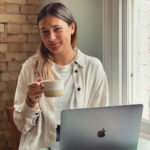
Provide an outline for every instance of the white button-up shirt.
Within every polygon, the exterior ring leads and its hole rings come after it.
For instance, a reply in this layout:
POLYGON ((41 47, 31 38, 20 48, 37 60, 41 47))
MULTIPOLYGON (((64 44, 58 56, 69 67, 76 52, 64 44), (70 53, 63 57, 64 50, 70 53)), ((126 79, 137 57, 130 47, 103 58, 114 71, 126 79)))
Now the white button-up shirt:
MULTIPOLYGON (((44 95, 40 98, 39 105, 39 110, 33 110, 32 108, 28 107, 25 101, 26 97, 28 84, 36 81, 38 76, 35 75, 34 70, 34 60, 30 58, 24 63, 18 79, 17 87, 15 96, 14 105, 15 109, 14 114, 14 121, 17 127, 22 133, 20 143, 19 150, 36 150, 42 147, 46 147, 50 141, 54 141, 56 138, 56 129, 55 131, 56 126, 55 122, 56 122, 54 107, 52 98, 45 97, 44 95)), ((108 105, 109 99, 108 89, 107 78, 101 63, 98 59, 84 54, 77 48, 77 55, 74 61, 72 75, 76 93, 75 97, 76 103, 77 108, 86 108, 93 107, 104 106, 108 105)))

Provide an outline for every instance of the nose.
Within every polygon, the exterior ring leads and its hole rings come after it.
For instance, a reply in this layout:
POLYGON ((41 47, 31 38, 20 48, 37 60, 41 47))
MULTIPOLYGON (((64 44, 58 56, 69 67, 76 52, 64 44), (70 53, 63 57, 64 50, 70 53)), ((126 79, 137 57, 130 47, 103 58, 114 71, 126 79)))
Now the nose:
POLYGON ((50 32, 49 37, 49 41, 53 41, 57 38, 56 37, 54 32, 50 32))

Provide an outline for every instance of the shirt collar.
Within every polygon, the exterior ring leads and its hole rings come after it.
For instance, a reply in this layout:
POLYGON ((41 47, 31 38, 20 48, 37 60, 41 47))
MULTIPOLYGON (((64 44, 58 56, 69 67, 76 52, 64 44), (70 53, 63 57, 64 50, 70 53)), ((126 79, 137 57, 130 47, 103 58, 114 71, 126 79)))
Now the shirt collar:
POLYGON ((81 67, 85 67, 85 55, 80 51, 81 50, 77 48, 75 49, 77 53, 76 55, 75 62, 81 66, 81 67))

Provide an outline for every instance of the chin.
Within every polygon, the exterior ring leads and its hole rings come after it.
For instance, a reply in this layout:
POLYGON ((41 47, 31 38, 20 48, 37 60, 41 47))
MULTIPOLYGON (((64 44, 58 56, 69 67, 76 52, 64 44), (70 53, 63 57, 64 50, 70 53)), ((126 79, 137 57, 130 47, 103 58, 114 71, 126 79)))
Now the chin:
POLYGON ((53 54, 57 54, 61 52, 62 50, 59 48, 50 48, 49 51, 53 54))

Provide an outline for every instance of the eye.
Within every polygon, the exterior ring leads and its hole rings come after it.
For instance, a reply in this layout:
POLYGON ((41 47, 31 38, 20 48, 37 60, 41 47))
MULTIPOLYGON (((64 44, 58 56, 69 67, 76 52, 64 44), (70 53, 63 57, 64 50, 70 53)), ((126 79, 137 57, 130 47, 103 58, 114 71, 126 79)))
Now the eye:
POLYGON ((62 30, 63 29, 59 27, 55 27, 57 28, 54 28, 54 32, 58 32, 62 30))
POLYGON ((44 35, 49 34, 49 31, 47 30, 43 30, 40 32, 44 35))

